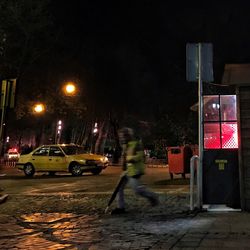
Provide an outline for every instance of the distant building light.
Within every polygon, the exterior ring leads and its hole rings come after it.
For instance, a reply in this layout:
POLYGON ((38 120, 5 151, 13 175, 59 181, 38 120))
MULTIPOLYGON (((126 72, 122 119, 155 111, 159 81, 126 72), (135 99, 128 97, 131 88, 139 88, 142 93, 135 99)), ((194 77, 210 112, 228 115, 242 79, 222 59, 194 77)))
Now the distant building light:
POLYGON ((95 135, 98 131, 98 126, 97 122, 95 122, 93 132, 95 135))

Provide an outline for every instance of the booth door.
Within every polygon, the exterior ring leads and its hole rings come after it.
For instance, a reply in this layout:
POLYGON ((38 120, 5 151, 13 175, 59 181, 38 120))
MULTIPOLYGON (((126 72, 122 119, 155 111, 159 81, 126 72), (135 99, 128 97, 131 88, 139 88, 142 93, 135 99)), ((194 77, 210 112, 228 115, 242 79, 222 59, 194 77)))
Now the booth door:
POLYGON ((230 207, 235 208, 240 208, 240 201, 239 178, 238 155, 238 150, 224 150, 221 149, 217 150, 210 150, 204 151, 203 166, 203 204, 224 204, 230 207))

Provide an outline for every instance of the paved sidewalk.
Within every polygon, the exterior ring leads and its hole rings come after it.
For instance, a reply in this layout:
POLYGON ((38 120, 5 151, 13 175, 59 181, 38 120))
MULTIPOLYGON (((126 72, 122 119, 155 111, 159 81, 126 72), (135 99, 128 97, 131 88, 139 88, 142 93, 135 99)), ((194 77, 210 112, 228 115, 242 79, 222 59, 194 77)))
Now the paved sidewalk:
POLYGON ((196 212, 190 213, 188 209, 189 194, 174 192, 173 190, 168 192, 159 194, 161 202, 159 206, 152 208, 143 200, 132 195, 129 191, 126 196, 128 201, 128 214, 112 216, 104 213, 105 204, 110 194, 86 194, 63 197, 49 196, 13 196, 0 206, 0 249, 75 249, 104 250, 115 249, 119 250, 126 249, 150 249, 154 250, 165 249, 250 249, 250 214, 241 212, 196 212), (11 215, 11 202, 18 202, 21 206, 19 212, 15 216, 11 215), (44 203, 52 209, 59 212, 49 212, 44 208, 43 212, 36 212, 36 206, 43 207, 44 203), (20 202, 24 199, 28 206, 22 210, 23 203, 20 202))

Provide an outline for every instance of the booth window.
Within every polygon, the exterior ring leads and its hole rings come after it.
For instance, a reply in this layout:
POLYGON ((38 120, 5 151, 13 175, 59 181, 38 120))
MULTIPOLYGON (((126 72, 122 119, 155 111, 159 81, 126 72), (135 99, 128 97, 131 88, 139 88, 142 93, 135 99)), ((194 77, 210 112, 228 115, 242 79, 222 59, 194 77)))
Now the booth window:
POLYGON ((238 130, 237 123, 236 100, 236 95, 213 95, 209 96, 203 96, 204 110, 204 117, 203 121, 204 125, 204 149, 233 149, 238 148, 238 130))

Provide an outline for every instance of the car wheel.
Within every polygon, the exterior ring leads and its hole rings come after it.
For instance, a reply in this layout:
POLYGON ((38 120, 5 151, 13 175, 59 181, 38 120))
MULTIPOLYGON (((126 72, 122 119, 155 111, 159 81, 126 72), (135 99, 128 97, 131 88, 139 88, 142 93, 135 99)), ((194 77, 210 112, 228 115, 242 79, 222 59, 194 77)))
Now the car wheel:
POLYGON ((28 177, 32 177, 34 175, 35 171, 35 170, 32 164, 30 163, 29 163, 25 165, 23 170, 25 175, 28 177))
POLYGON ((92 169, 91 172, 93 175, 99 175, 101 173, 102 169, 100 168, 96 169, 92 169))
POLYGON ((82 175, 81 165, 80 167, 80 165, 75 163, 75 165, 74 163, 71 167, 71 172, 73 176, 78 176, 82 175))

